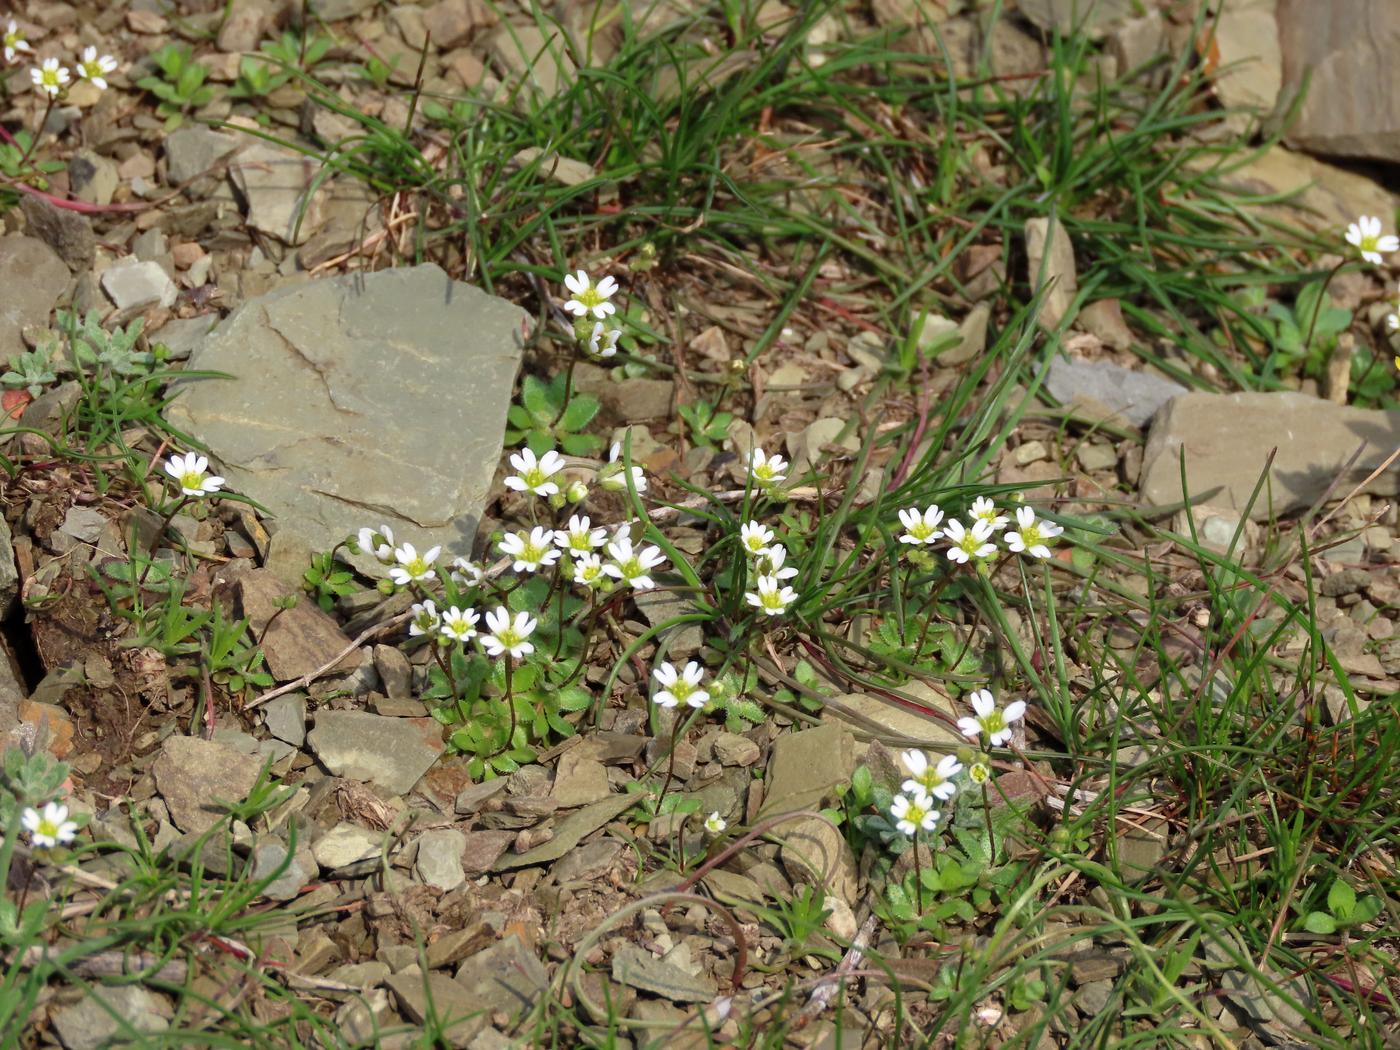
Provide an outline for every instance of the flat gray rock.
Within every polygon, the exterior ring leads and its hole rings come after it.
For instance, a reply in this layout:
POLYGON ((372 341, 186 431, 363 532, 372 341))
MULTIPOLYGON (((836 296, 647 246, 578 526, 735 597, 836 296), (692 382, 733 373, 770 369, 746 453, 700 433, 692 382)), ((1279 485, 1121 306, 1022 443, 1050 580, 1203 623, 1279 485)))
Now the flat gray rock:
POLYGON ((1136 427, 1145 426, 1170 398, 1187 393, 1187 387, 1149 372, 1129 369, 1106 361, 1081 361, 1059 357, 1051 361, 1043 386, 1060 403, 1074 407, 1095 420, 1118 417, 1136 427))
POLYGON ((171 306, 177 298, 178 290, 171 278, 158 263, 127 258, 104 271, 100 280, 103 290, 118 308, 124 310, 150 304, 166 307, 171 306))
POLYGON ((169 1027, 170 1007, 164 999, 137 985, 104 986, 95 984, 86 998, 75 1004, 61 1009, 54 1015, 54 1025, 60 1041, 67 1050, 90 1050, 119 1043, 126 1044, 132 1035, 152 1035, 166 1031, 169 1027))
POLYGON ((819 809, 825 801, 835 797, 837 786, 849 782, 855 768, 854 739, 847 727, 832 723, 796 732, 784 733, 774 741, 765 782, 766 788, 763 802, 758 815, 762 817, 809 808, 819 809))
POLYGON ((171 736, 163 743, 161 752, 152 766, 156 786, 169 809, 172 821, 180 830, 189 833, 203 832, 226 818, 227 806, 244 800, 255 784, 262 764, 258 758, 238 751, 224 743, 185 736, 171 736))
POLYGON ((203 125, 191 124, 180 128, 170 134, 164 141, 168 180, 171 184, 180 185, 210 171, 222 159, 230 154, 242 144, 255 141, 250 137, 243 139, 231 134, 216 131, 203 125))
POLYGON ((272 292, 243 304, 191 353, 190 368, 226 371, 234 380, 189 380, 167 413, 173 423, 209 445, 232 489, 261 502, 316 549, 326 549, 365 526, 388 524, 399 538, 423 548, 441 543, 449 554, 469 555, 484 500, 499 460, 506 414, 519 361, 527 314, 514 305, 450 278, 434 264, 307 282, 272 292))
POLYGON ((308 741, 317 758, 335 775, 378 785, 396 796, 408 793, 444 750, 440 724, 431 718, 397 718, 356 711, 322 711, 317 713, 315 726, 308 735, 308 741))
POLYGON ((693 1002, 700 1003, 712 1001, 718 993, 714 982, 706 976, 687 973, 680 967, 662 958, 656 958, 638 945, 624 944, 614 952, 612 960, 612 977, 614 981, 661 997, 674 1002, 693 1002))
POLYGON ((1068 35, 1074 32, 1084 32, 1094 39, 1111 27, 1140 14, 1136 0, 1020 0, 1018 7, 1021 14, 1038 28, 1047 32, 1053 31, 1068 35))
POLYGON ((446 891, 454 889, 465 881, 466 876, 463 865, 463 857, 466 847, 466 838, 462 832, 448 828, 428 830, 417 839, 417 853, 415 861, 415 872, 420 880, 426 884, 446 891))
POLYGON ((69 282, 69 270, 62 260, 47 244, 36 238, 20 235, 11 235, 0 238, 0 327, 0 361, 24 352, 26 348, 21 337, 22 329, 29 326, 45 326, 49 323, 50 312, 69 282))
MULTIPOLYGON (((1278 447, 1269 483, 1251 509, 1250 517, 1256 521, 1309 506, 1332 487, 1333 498, 1340 499, 1384 462, 1400 443, 1400 411, 1363 410, 1292 392, 1217 394, 1193 392, 1173 399, 1154 420, 1145 450, 1140 487, 1144 501, 1161 506, 1181 502, 1183 497, 1179 457, 1185 451, 1187 489, 1192 499, 1218 507, 1243 511, 1262 472, 1270 449, 1278 447), (1358 448, 1363 449, 1351 471, 1343 472, 1343 466, 1358 448)), ((1393 465, 1371 482, 1366 491, 1392 497, 1400 488, 1400 471, 1393 465)))

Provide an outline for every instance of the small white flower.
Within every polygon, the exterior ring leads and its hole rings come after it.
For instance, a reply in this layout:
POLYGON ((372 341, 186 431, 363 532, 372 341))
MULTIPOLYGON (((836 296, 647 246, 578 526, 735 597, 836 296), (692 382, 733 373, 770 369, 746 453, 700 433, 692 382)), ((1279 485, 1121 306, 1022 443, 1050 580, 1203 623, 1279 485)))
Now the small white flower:
POLYGON ((1027 707, 1024 701, 1014 701, 1003 710, 998 708, 990 690, 981 689, 971 693, 969 699, 976 716, 959 718, 957 724, 960 731, 969 738, 976 739, 985 734, 992 746, 1000 746, 1010 741, 1012 734, 1010 724, 1021 718, 1027 707))
POLYGON ((786 480, 789 463, 780 455, 767 456, 761 448, 753 448, 749 458, 749 472, 755 484, 767 488, 786 480))
POLYGON ((603 580, 606 575, 601 557, 595 553, 576 556, 573 563, 573 583, 588 588, 596 587, 603 580))
POLYGON ((426 600, 420 603, 413 604, 410 609, 409 633, 410 637, 426 636, 435 634, 439 631, 441 624, 441 617, 432 600, 426 600))
POLYGON ((755 582, 756 592, 746 592, 745 597, 748 604, 760 609, 768 616, 776 616, 784 614, 790 605, 797 600, 798 594, 789 586, 784 586, 779 579, 773 576, 759 576, 755 582))
POLYGON ((1400 331, 1400 303, 1396 303, 1396 309, 1385 316, 1385 326, 1387 331, 1393 333, 1400 331))
POLYGON ((902 790, 913 793, 921 792, 941 800, 946 800, 952 797, 956 791, 956 786, 951 779, 964 768, 953 755, 944 755, 935 766, 930 764, 926 753, 916 750, 902 752, 901 759, 911 778, 902 783, 902 790))
POLYGON ((1393 235, 1383 235, 1381 218, 1362 215, 1356 222, 1349 225, 1346 232, 1346 241, 1356 248, 1365 261, 1378 265, 1384 262, 1383 254, 1390 254, 1400 250, 1400 239, 1393 235))
POLYGON ((952 544, 946 554, 952 562, 963 564, 972 559, 980 560, 992 557, 997 551, 996 543, 990 542, 993 527, 986 519, 978 519, 969 530, 958 519, 950 519, 944 530, 944 538, 952 544))
POLYGON ((602 528, 592 528, 590 518, 586 515, 573 515, 569 520, 566 530, 554 530, 554 544, 563 550, 576 554, 587 554, 607 543, 607 531, 602 528))
POLYGON ((619 340, 622 334, 621 330, 616 328, 608 329, 602 321, 597 321, 586 344, 588 353, 595 358, 610 358, 616 354, 619 340))
POLYGON ((486 614, 486 625, 490 633, 482 636, 480 641, 490 657, 496 657, 506 653, 517 660, 534 651, 534 645, 527 640, 537 625, 537 621, 524 611, 518 612, 512 620, 509 610, 502 606, 486 614))
POLYGON ((164 465, 165 472, 180 485, 183 494, 200 497, 216 494, 225 483, 224 477, 207 474, 209 462, 206 457, 192 452, 182 456, 178 454, 171 456, 164 465))
POLYGON ((484 568, 480 563, 458 556, 451 563, 450 579, 459 587, 472 588, 480 586, 485 581, 485 573, 484 568))
POLYGON ((504 536, 498 546, 500 552, 514 559, 512 568, 517 572, 536 572, 543 566, 551 566, 560 558, 560 551, 554 547, 552 531, 537 525, 527 534, 523 532, 509 533, 504 536))
POLYGON ((944 512, 935 504, 927 507, 922 513, 915 507, 899 510, 899 518, 907 531, 898 538, 901 543, 918 545, 933 543, 943 535, 939 526, 944 517, 944 512))
POLYGON ((616 306, 607 300, 618 290, 618 283, 611 275, 594 284, 586 271, 580 269, 574 274, 564 276, 564 284, 573 296, 563 304, 566 310, 578 317, 585 317, 591 313, 599 321, 616 312, 616 306))
POLYGON ((932 831, 940 817, 939 811, 934 808, 934 800, 922 791, 913 793, 912 797, 901 794, 893 799, 890 812, 896 823, 897 830, 906 835, 912 837, 920 831, 932 831))
POLYGON ((1016 514, 1018 529, 1007 533, 1006 540, 1009 550, 1015 553, 1025 553, 1035 558, 1046 559, 1052 557, 1048 542, 1063 533, 1063 527, 1048 521, 1037 521, 1033 509, 1023 505, 1017 509, 1016 514))
POLYGON ((53 98, 57 97, 69 82, 70 78, 69 70, 63 66, 54 57, 43 60, 41 67, 31 68, 30 73, 33 84, 37 89, 53 98))
POLYGON ((974 524, 978 521, 987 521, 992 531, 1004 529, 1009 520, 1006 516, 1001 515, 991 499, 984 496, 975 499, 969 512, 969 518, 974 524))
POLYGON ((653 676, 662 687, 653 696, 653 702, 664 708, 673 708, 682 702, 695 709, 702 708, 710 698, 708 691, 702 688, 703 669, 696 661, 689 661, 679 674, 671 663, 663 662, 653 672, 653 676))
POLYGON ((528 491, 543 497, 555 495, 560 491, 558 484, 550 479, 566 466, 565 461, 555 450, 548 450, 537 460, 534 452, 527 447, 510 456, 510 463, 519 474, 508 476, 504 479, 505 485, 515 491, 528 491))
POLYGON ((442 613, 440 631, 443 637, 460 642, 466 642, 477 635, 476 625, 481 617, 471 608, 461 609, 454 606, 442 613))
POLYGON ((11 19, 2 39, 5 60, 12 63, 20 52, 32 52, 32 47, 27 43, 24 33, 15 20, 11 19))
POLYGON ((388 564, 394 561, 394 545, 392 529, 386 525, 381 525, 377 531, 367 527, 361 528, 358 533, 357 544, 361 551, 374 557, 383 564, 388 564))
POLYGON ((21 819, 22 825, 30 834, 31 843, 34 848, 48 849, 60 844, 67 844, 74 839, 78 827, 75 822, 68 820, 69 811, 66 806, 55 802, 48 802, 41 812, 29 807, 24 810, 21 819))
POLYGON ((434 576, 433 564, 440 554, 441 546, 435 546, 420 555, 412 544, 405 543, 393 551, 397 564, 389 569, 389 576, 396 585, 403 586, 429 579, 434 576))
POLYGON ((712 835, 718 835, 724 832, 728 826, 726 821, 721 817, 718 811, 713 811, 705 820, 703 824, 705 831, 712 835))
POLYGON ((784 545, 775 543, 770 545, 758 560, 758 571, 760 575, 773 577, 781 581, 796 577, 799 573, 797 567, 784 565, 787 552, 784 545))
MULTIPOLYGON (((623 445, 619 442, 611 446, 608 465, 599 472, 598 481, 604 489, 610 491, 626 491, 628 487, 626 478, 620 459, 623 445)), ((647 487, 647 483, 643 469, 639 466, 633 464, 631 471, 633 487, 638 494, 644 493, 647 487)))
POLYGON ((658 547, 650 546, 634 551, 631 539, 626 535, 619 535, 606 546, 612 562, 604 566, 603 571, 610 576, 628 583, 632 588, 640 590, 651 589, 656 585, 649 574, 652 569, 663 564, 667 560, 658 547))
POLYGON ((991 778, 991 769, 985 762, 975 762, 968 768, 969 779, 974 783, 979 785, 987 783, 991 778))
POLYGON ((96 47, 90 46, 84 49, 76 68, 77 76, 88 81, 101 90, 107 89, 108 85, 105 75, 117 71, 118 61, 110 55, 99 56, 96 47))
POLYGON ((769 544, 774 541, 774 532, 757 521, 752 520, 742 526, 740 532, 741 543, 747 554, 756 557, 765 553, 769 544))

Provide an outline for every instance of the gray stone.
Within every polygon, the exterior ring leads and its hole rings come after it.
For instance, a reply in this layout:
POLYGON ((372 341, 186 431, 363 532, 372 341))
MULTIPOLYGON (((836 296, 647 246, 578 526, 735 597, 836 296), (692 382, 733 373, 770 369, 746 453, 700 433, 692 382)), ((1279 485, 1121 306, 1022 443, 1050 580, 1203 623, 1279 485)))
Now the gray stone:
POLYGON ((494 865, 495 870, 502 871, 557 860, 578 845, 583 838, 638 803, 639 796, 631 794, 618 794, 579 809, 558 822, 552 839, 523 853, 501 856, 494 865))
POLYGON ((266 703, 262 708, 264 723, 267 729, 274 737, 295 747, 301 747, 306 735, 307 701, 305 694, 292 693, 281 695, 266 703))
POLYGON ((240 306, 190 358, 191 368, 223 370, 236 379, 191 381, 168 412, 173 423, 205 442, 225 464, 230 488, 260 502, 319 549, 328 548, 366 524, 388 523, 399 537, 423 548, 441 543, 449 554, 471 555, 472 539, 500 457, 504 425, 528 317, 520 308, 451 279, 433 265, 315 281, 275 291, 240 306), (444 435, 451 435, 451 455, 445 454, 444 435))
POLYGON ((90 150, 79 150, 68 163, 68 171, 71 189, 78 199, 87 203, 102 205, 110 204, 120 182, 117 166, 113 161, 90 150))
POLYGON ((158 263, 148 261, 144 262, 129 258, 110 267, 102 273, 100 282, 104 291, 118 309, 126 310, 152 304, 164 307, 171 306, 177 297, 178 289, 169 275, 158 263))
POLYGON ((312 855, 321 867, 333 871, 379 856, 385 835, 349 822, 341 822, 316 841, 312 847, 312 855))
POLYGON ((156 786, 169 809, 172 822, 183 832, 203 832, 225 819, 227 805, 243 801, 256 783, 260 770, 260 760, 221 743, 188 736, 171 736, 164 741, 160 754, 152 765, 156 786))
POLYGON ((714 738, 713 747, 715 759, 724 765, 747 767, 755 765, 761 757, 761 751, 758 745, 747 737, 728 732, 721 732, 714 738))
POLYGON ((573 80, 575 73, 573 61, 569 57, 565 43, 557 33, 546 36, 540 26, 531 23, 502 25, 491 36, 488 42, 488 49, 498 64, 510 74, 523 80, 545 97, 553 96, 566 84, 573 80))
POLYGON ((479 830, 465 833, 465 842, 463 858, 464 869, 468 875, 477 875, 491 870, 514 841, 517 833, 507 830, 479 830))
MULTIPOLYGON (((1308 506, 1330 489, 1338 499, 1379 467, 1400 443, 1400 411, 1368 410, 1343 406, 1293 392, 1225 394, 1189 393, 1173 399, 1155 419, 1145 449, 1140 487, 1144 501, 1161 506, 1183 500, 1179 458, 1185 450, 1187 490, 1193 500, 1204 500, 1216 506, 1243 511, 1262 472, 1270 448, 1278 448, 1269 484, 1249 511, 1254 521, 1308 506), (1362 453, 1349 473, 1341 468, 1360 447, 1362 453)), ((1400 487, 1400 473, 1393 469, 1381 472, 1366 490, 1377 495, 1394 496, 1400 487)))
POLYGON ((1019 0, 1018 8, 1021 14, 1037 27, 1047 32, 1056 32, 1066 36, 1076 33, 1084 33, 1095 39, 1116 25, 1140 14, 1138 0, 1019 0))
POLYGON ((454 889, 466 880, 463 863, 466 840, 462 832, 451 829, 434 829, 423 833, 417 840, 417 852, 415 862, 415 872, 422 882, 446 891, 454 889))
POLYGON ((222 159, 235 151, 243 141, 233 135, 216 131, 203 125, 191 124, 179 128, 167 137, 164 144, 168 181, 179 186, 211 171, 222 159))
POLYGON ((216 40, 219 50, 226 52, 249 52, 255 49, 269 25, 272 12, 263 0, 232 0, 226 9, 216 40))
POLYGON ((636 945, 628 943, 622 945, 614 952, 612 960, 612 979, 618 983, 657 995, 673 1002, 709 1003, 717 996, 717 988, 709 976, 692 974, 665 959, 654 957, 651 953, 636 945))
POLYGON ((170 1007, 162 998, 137 985, 91 985, 87 996, 78 1003, 58 1010, 53 1017, 53 1023, 62 1044, 68 1050, 92 1050, 119 1042, 125 1044, 133 1032, 139 1035, 153 1035, 167 1031, 169 1027, 170 1007))
POLYGON ((1213 60, 1220 70, 1214 80, 1214 89, 1222 105, 1229 109, 1252 110, 1263 116, 1273 110, 1283 84, 1283 58, 1275 12, 1278 0, 1235 0, 1223 6, 1214 22, 1213 60))
POLYGON ((548 977, 539 959, 513 934, 463 961, 455 975, 456 982, 467 990, 480 1007, 490 1011, 501 1011, 516 1016, 533 1006, 548 988, 548 977))
MULTIPOLYGON (((253 569, 239 576, 236 585, 240 613, 249 619, 250 626, 259 638, 269 672, 278 682, 285 682, 315 671, 343 654, 351 643, 332 618, 302 594, 278 580, 266 569, 253 569), (276 603, 297 596, 296 604, 289 608, 281 608, 276 603)), ((349 672, 359 664, 359 654, 352 650, 340 659, 335 669, 349 672)))
POLYGON ((96 242, 90 219, 86 216, 67 208, 61 208, 40 197, 26 194, 21 198, 21 210, 25 217, 28 230, 51 247, 72 271, 79 271, 90 267, 94 261, 96 242))
POLYGON ((10 235, 0 238, 0 327, 0 360, 7 359, 27 350, 20 334, 25 327, 48 325, 52 308, 67 287, 70 279, 68 268, 54 251, 40 239, 21 235, 10 235))
POLYGON ((431 1020, 435 1022, 434 1030, 440 1042, 444 1037, 452 1046, 462 1046, 488 1023, 489 1009, 474 999, 469 991, 444 972, 431 972, 425 975, 415 967, 389 976, 385 983, 393 993, 403 1015, 416 1024, 422 1025, 431 1020))
POLYGON ((271 878, 275 872, 280 872, 261 892, 270 900, 287 901, 297 897, 302 887, 316 877, 318 873, 314 868, 308 870, 300 852, 290 855, 285 844, 275 841, 266 841, 255 846, 252 853, 253 867, 251 878, 255 881, 271 878))
POLYGON ((9 615, 18 596, 19 576, 13 548, 11 531, 7 522, 0 515, 0 620, 9 615))
POLYGON ((495 11, 486 0, 440 0, 423 11, 422 20, 424 29, 430 33, 433 44, 440 50, 450 50, 467 43, 474 31, 494 25, 497 20, 495 11))
POLYGON ((1105 361, 1089 362, 1057 357, 1050 362, 1043 387, 1057 400, 1074 408, 1093 421, 1113 419, 1138 427, 1146 425, 1163 405, 1173 397, 1188 392, 1184 386, 1149 372, 1136 371, 1105 361))
MULTIPOLYGON (((1268 203, 1257 206, 1261 211, 1336 238, 1341 229, 1361 215, 1392 216, 1400 199, 1371 178, 1292 151, 1282 146, 1276 146, 1252 156, 1248 162, 1219 173, 1221 188, 1242 194, 1273 198, 1268 203)), ((1219 167, 1215 158, 1187 162, 1188 169, 1202 170, 1208 165, 1219 167)))
POLYGON ((166 346, 168 361, 182 361, 188 358, 196 345, 203 341, 213 330, 220 320, 216 312, 189 318, 172 318, 151 334, 151 342, 166 346))
POLYGON ((859 896, 859 884, 853 852, 841 832, 823 818, 815 817, 785 823, 774 830, 781 843, 780 856, 784 867, 794 882, 805 881, 822 888, 830 895, 837 896, 853 907, 859 896))
POLYGON ((381 644, 374 647, 373 655, 375 666, 386 694, 391 700, 401 700, 411 696, 413 669, 404 653, 395 646, 381 644))
POLYGON ((317 713, 315 726, 308 735, 308 742, 319 760, 335 775, 374 784, 395 795, 407 794, 443 751, 440 724, 430 718, 394 718, 356 711, 323 711, 317 713))
POLYGON ((74 505, 68 509, 59 530, 77 540, 88 543, 96 543, 108 523, 108 519, 99 511, 93 508, 74 505))
POLYGON ((596 759, 577 754, 578 748, 567 750, 559 757, 551 797, 563 808, 585 805, 607 797, 611 793, 606 768, 596 759))
POLYGON ((605 874, 615 867, 623 846, 620 841, 605 837, 590 841, 569 852, 556 863, 550 871, 555 882, 561 885, 570 881, 591 879, 605 874))
POLYGON ((307 8, 326 21, 336 21, 352 18, 375 6, 378 0, 311 0, 307 8))
POLYGON ((228 163, 229 178, 245 205, 248 225, 291 245, 299 245, 312 236, 322 224, 324 195, 312 185, 321 168, 316 158, 258 139, 244 148, 228 163))
MULTIPOLYGON (((960 747, 967 742, 948 721, 934 717, 891 700, 866 694, 850 693, 836 698, 836 703, 825 708, 823 718, 848 721, 853 728, 879 732, 883 739, 888 736, 892 745, 960 747)), ((910 682, 900 689, 921 705, 940 712, 950 720, 964 714, 946 693, 922 682, 910 682)), ((856 752, 858 757, 863 753, 863 747, 857 743, 856 752)))
POLYGON ((850 732, 843 725, 829 724, 780 735, 773 744, 765 785, 765 796, 759 812, 760 817, 808 808, 816 808, 833 797, 838 786, 849 782, 855 768, 854 741, 850 732))
POLYGON ((1071 240, 1060 218, 1041 217, 1026 220, 1025 239, 1029 283, 1036 292, 1044 289, 1036 322, 1047 330, 1054 330, 1069 312, 1078 290, 1076 265, 1071 240))
MULTIPOLYGON (((1307 80, 1307 93, 1287 127, 1288 142, 1311 152, 1400 162, 1400 68, 1392 59, 1400 41, 1400 6, 1385 0, 1334 0, 1322 5, 1310 0, 1278 0, 1277 18, 1286 96, 1294 95, 1307 80)), ((1375 212, 1389 218, 1390 212, 1375 212)))
MULTIPOLYGON (((697 606, 689 597, 662 589, 653 589, 634 593, 633 600, 651 627, 655 627, 681 616, 697 611, 697 606)), ((703 644, 703 634, 700 622, 688 622, 666 628, 658 634, 658 640, 664 644, 667 656, 673 661, 683 661, 697 653, 703 644)))

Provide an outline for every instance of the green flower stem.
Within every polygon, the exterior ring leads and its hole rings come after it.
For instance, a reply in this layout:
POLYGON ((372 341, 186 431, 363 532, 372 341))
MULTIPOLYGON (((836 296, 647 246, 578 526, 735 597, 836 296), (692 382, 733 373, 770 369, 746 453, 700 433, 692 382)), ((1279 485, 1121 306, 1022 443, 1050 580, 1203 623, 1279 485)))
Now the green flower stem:
POLYGON ((1306 337, 1303 344, 1304 350, 1310 350, 1312 341, 1323 303, 1327 296, 1327 291, 1330 283, 1346 265, 1349 260, 1345 257, 1329 272, 1324 280, 1322 288, 1315 303, 1306 337))
POLYGON ((919 828, 917 824, 912 838, 913 848, 913 864, 915 875, 916 897, 916 906, 921 919, 924 911, 921 872, 921 862, 919 850, 919 828))
POLYGON ((140 592, 154 563, 154 554, 173 518, 188 504, 192 501, 193 497, 185 494, 164 517, 154 535, 146 552, 146 563, 136 585, 136 596, 139 600, 140 592))
POLYGON ((517 716, 513 701, 513 660, 507 653, 504 657, 505 665, 505 700, 510 716, 510 725, 503 746, 487 758, 494 758, 510 750, 513 746, 513 739, 517 726, 517 716))

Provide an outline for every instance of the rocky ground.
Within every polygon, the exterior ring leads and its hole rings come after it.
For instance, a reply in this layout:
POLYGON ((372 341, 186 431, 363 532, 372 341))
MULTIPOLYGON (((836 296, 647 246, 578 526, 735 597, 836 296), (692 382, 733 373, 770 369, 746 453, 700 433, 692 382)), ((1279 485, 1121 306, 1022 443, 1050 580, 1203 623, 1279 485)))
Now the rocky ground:
MULTIPOLYGON (((69 851, 20 850, 8 872, 14 900, 50 901, 63 920, 26 934, 4 928, 4 1010, 27 1045, 97 1048, 141 1037, 199 1043, 220 1030, 252 1045, 1116 1045, 1167 1017, 1156 1046, 1394 1045, 1394 941, 1371 923, 1318 944, 1287 916, 1313 877, 1312 849, 1398 911, 1388 830, 1361 844, 1315 832, 1276 886, 1250 866, 1284 848, 1266 821, 1242 818, 1239 839, 1199 837, 1211 807, 1236 804, 1170 683, 1196 698, 1189 711, 1251 696, 1239 684, 1260 671, 1290 712, 1275 737, 1232 729, 1228 747, 1283 756, 1332 750, 1332 795, 1394 813, 1396 734, 1380 729, 1400 690, 1400 426, 1385 316, 1395 309, 1392 259, 1331 275, 1325 308, 1296 292, 1350 257, 1340 231, 1362 214, 1395 228, 1400 86, 1383 50, 1400 17, 1359 0, 1226 2, 1212 33, 1190 4, 1103 0, 1075 37, 1135 99, 1211 75, 1180 136, 1229 146, 1230 163, 1190 200, 1234 224, 1217 245, 1094 233, 1123 206, 1113 186, 1004 227, 926 200, 897 222, 849 217, 877 193, 816 109, 781 113, 723 157, 736 184, 781 183, 784 215, 839 232, 822 258, 767 243, 803 239, 774 228, 737 232, 714 210, 652 241, 640 177, 612 172, 607 148, 565 150, 549 137, 490 161, 496 197, 436 176, 457 171, 472 121, 433 117, 458 98, 490 99, 538 124, 545 101, 610 65, 622 32, 598 13, 611 5, 559 4, 556 23, 510 5, 40 2, 14 12, 35 56, 73 56, 89 44, 118 59, 107 90, 76 82, 54 106, 29 86, 25 54, 8 71, 0 155, 0 351, 9 361, 0 595, 11 655, 0 729, 25 752, 65 762, 63 798, 83 820, 69 851), (503 484, 521 424, 521 376, 558 377, 600 409, 573 434, 534 414, 551 439, 580 438, 565 476, 592 484, 614 442, 649 480, 641 494, 593 489, 594 520, 620 524, 644 508, 678 560, 706 565, 745 496, 746 456, 754 445, 783 452, 796 485, 769 506, 791 546, 821 535, 832 516, 898 525, 881 492, 914 490, 921 469, 959 506, 982 493, 1024 499, 1070 525, 1043 580, 1001 563, 988 586, 1009 599, 989 624, 972 584, 954 584, 916 642, 871 595, 755 638, 753 682, 680 732, 650 701, 659 659, 729 666, 733 621, 697 617, 697 589, 665 569, 661 587, 613 603, 586 653, 585 708, 563 713, 521 759, 484 767, 433 653, 407 633, 413 590, 386 586, 373 554, 345 546, 363 527, 503 570, 495 543, 537 506, 503 484), (1074 714, 1032 700, 978 812, 994 835, 959 910, 922 924, 892 905, 878 842, 853 830, 900 781, 899 750, 959 751, 972 686, 1027 696, 1041 674, 1074 714), (629 324, 626 358, 570 364, 559 278, 574 265, 617 274, 629 324), (1194 941, 1173 971, 1174 935, 1135 932, 1184 898, 1226 918, 1251 895, 1278 904, 1255 939, 1194 941), (993 924, 1066 851, 1084 859, 1039 895, 1036 995, 993 924), (197 444, 228 481, 221 497, 172 507, 161 461, 197 444), (908 297, 879 283, 900 238, 952 237, 908 297), (1157 301, 1124 282, 1139 268, 1188 275, 1157 301), (1191 296, 1203 272, 1245 275, 1228 301, 1191 296), (538 213, 602 216, 565 227, 569 252, 536 231, 538 213), (189 48, 208 79, 160 72, 159 49, 189 48), (265 48, 315 76, 261 81, 265 48), (829 175, 840 190, 814 205, 801 196, 829 175)), ((840 56, 841 42, 883 29, 893 69, 937 83, 947 72, 1031 99, 1076 21, 1060 0, 1021 0, 990 22, 982 4, 880 0, 831 8, 806 26, 802 53, 814 67, 840 56)), ((779 2, 751 5, 740 24, 699 20, 707 86, 741 75, 795 14, 779 2)), ((1016 121, 966 141, 967 178, 1009 186, 1016 121)), ((631 3, 629 19, 668 32, 685 5, 631 3)), ((1298 806, 1299 820, 1348 825, 1352 811, 1298 806)), ((900 103, 877 105, 879 134, 905 133, 900 103)), ((929 158, 907 163, 936 181, 938 135, 916 139, 929 158)), ((1316 788, 1287 783, 1269 803, 1286 811, 1316 788)), ((833 554, 859 552, 851 532, 829 537, 833 554)))

